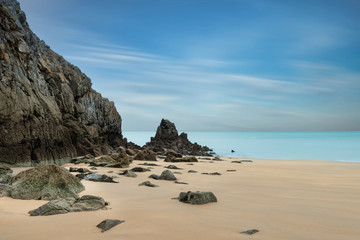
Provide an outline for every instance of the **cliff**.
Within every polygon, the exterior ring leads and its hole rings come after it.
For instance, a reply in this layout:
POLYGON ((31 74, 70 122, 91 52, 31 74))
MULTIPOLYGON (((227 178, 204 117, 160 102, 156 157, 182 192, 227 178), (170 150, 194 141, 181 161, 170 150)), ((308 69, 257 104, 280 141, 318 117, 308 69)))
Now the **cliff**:
POLYGON ((121 127, 121 118, 112 102, 102 96, 91 88, 91 80, 75 66, 66 61, 63 57, 53 51, 30 30, 25 14, 16 0, 0 0, 0 130, 0 162, 21 165, 32 165, 43 162, 51 163, 81 155, 90 154, 96 155, 109 153, 112 147, 118 146, 122 140, 121 127))

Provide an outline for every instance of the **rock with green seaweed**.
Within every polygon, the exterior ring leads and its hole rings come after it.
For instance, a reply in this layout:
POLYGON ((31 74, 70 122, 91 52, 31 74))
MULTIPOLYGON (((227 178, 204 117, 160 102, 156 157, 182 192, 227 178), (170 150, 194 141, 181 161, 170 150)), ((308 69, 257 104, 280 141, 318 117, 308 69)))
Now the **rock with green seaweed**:
POLYGON ((12 179, 12 184, 11 197, 18 199, 34 199, 51 200, 59 198, 73 197, 77 197, 78 193, 86 189, 85 188, 78 178, 77 178, 71 174, 66 170, 55 165, 51 164, 52 165, 43 165, 33 168, 29 169, 18 174, 12 179))

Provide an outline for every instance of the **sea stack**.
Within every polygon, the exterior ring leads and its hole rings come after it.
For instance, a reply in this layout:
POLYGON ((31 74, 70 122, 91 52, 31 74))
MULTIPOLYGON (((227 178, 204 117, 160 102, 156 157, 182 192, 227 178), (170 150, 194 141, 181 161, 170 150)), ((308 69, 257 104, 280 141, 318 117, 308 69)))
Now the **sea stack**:
POLYGON ((211 149, 206 146, 202 146, 196 143, 192 143, 187 139, 187 134, 183 132, 179 136, 175 124, 170 121, 166 119, 162 119, 157 129, 155 137, 151 137, 151 141, 147 143, 144 147, 150 149, 155 152, 160 153, 164 153, 169 150, 172 150, 178 153, 185 155, 207 156, 211 156, 212 149, 211 149))
POLYGON ((91 80, 75 66, 68 62, 64 58, 53 51, 30 30, 25 14, 16 0, 0 0, 0 103, 0 163, 16 165, 35 165, 41 163, 59 163, 63 160, 68 160, 72 157, 90 153, 96 156, 102 154, 108 154, 113 147, 117 147, 122 142, 121 118, 113 103, 108 100, 91 88, 91 80))

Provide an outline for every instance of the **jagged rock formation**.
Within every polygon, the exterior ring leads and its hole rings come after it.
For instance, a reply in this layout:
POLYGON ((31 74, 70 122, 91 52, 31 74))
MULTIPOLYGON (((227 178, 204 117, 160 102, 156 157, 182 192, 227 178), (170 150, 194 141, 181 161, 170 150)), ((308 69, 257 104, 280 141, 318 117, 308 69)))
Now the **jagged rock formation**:
POLYGON ((108 154, 112 147, 117 147, 122 140, 121 127, 121 118, 115 108, 114 104, 92 89, 90 79, 76 67, 69 63, 61 56, 54 52, 30 30, 25 14, 16 0, 0 0, 0 130, 0 162, 11 164, 26 165, 32 165, 44 162, 53 163, 59 160, 90 153, 94 155, 108 154))
POLYGON ((206 146, 202 146, 196 143, 192 143, 188 140, 186 132, 179 135, 174 123, 173 123, 166 119, 162 119, 160 124, 157 130, 155 137, 152 137, 150 142, 149 142, 143 147, 150 149, 155 152, 160 153, 165 153, 169 150, 172 150, 178 153, 185 155, 207 156, 211 156, 212 150, 206 146))

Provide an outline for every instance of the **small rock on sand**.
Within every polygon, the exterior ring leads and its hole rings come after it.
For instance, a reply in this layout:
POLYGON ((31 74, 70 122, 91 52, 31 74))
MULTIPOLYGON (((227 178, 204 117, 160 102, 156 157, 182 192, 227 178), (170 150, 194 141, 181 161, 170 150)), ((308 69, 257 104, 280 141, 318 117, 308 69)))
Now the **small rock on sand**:
POLYGON ((160 165, 153 163, 145 163, 147 162, 139 164, 137 165, 151 166, 160 166, 160 165))
POLYGON ((150 169, 141 167, 135 167, 130 170, 133 172, 141 172, 152 171, 150 169))
POLYGON ((150 181, 146 181, 139 184, 139 186, 141 186, 153 187, 157 187, 159 186, 152 183, 150 181))
POLYGON ((137 174, 134 172, 130 170, 126 170, 123 175, 127 177, 132 177, 133 178, 137 177, 137 174))
POLYGON ((173 169, 181 170, 181 168, 176 167, 178 166, 172 165, 168 165, 170 166, 167 166, 164 168, 173 169))
POLYGON ((166 170, 162 172, 160 176, 155 174, 150 175, 149 178, 152 178, 156 180, 164 180, 173 181, 177 180, 177 179, 171 171, 167 170, 166 170))
POLYGON ((156 180, 160 180, 159 179, 160 176, 156 174, 152 174, 148 177, 156 180))
POLYGON ((190 192, 181 192, 179 195, 179 201, 185 203, 194 204, 198 205, 199 204, 204 204, 212 202, 217 202, 217 199, 215 195, 211 192, 194 192, 188 191, 190 192))
POLYGON ((85 180, 97 182, 106 182, 117 183, 117 182, 113 180, 113 178, 104 174, 99 174, 94 173, 86 175, 85 175, 83 179, 85 180))
POLYGON ((197 173, 197 171, 193 170, 189 170, 188 173, 197 173))
POLYGON ((260 231, 256 229, 250 229, 252 230, 247 230, 240 233, 251 235, 252 235, 260 231))
POLYGON ((201 174, 208 175, 221 175, 221 173, 215 172, 211 173, 203 173, 201 174))
POLYGON ((122 223, 126 221, 123 220, 111 219, 106 219, 104 220, 96 226, 102 230, 101 233, 102 231, 102 233, 112 228, 117 225, 122 223))
POLYGON ((254 162, 251 160, 241 160, 241 162, 254 162))
POLYGON ((173 183, 177 184, 181 184, 188 185, 188 183, 184 182, 176 181, 173 183))
POLYGON ((166 180, 173 181, 177 180, 177 179, 171 171, 167 170, 166 170, 162 172, 159 178, 161 180, 166 180))
POLYGON ((251 160, 237 160, 235 161, 231 161, 231 163, 237 163, 250 162, 254 162, 251 160))

